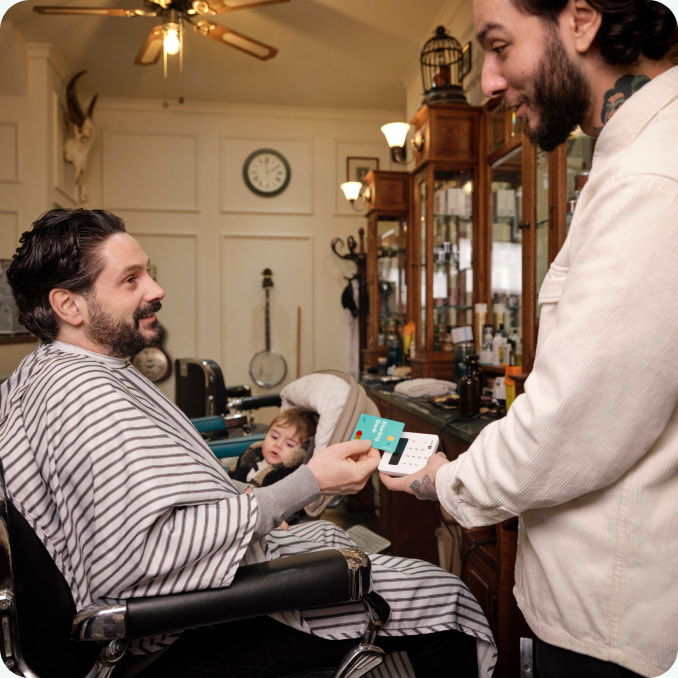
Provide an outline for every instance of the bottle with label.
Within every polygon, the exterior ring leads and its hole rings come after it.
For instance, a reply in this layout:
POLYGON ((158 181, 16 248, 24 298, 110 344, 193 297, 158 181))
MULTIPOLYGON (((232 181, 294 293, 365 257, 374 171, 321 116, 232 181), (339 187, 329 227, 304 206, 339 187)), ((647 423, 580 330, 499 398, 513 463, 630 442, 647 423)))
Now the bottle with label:
POLYGON ((394 321, 392 330, 389 336, 387 346, 388 366, 397 365, 401 365, 403 361, 403 346, 402 337, 399 330, 397 322, 394 321))
POLYGON ((511 353, 512 359, 510 363, 511 365, 520 366, 522 363, 522 346, 521 339, 516 328, 513 328, 511 332, 509 337, 509 341, 511 345, 511 353))
POLYGON ((498 330, 495 334, 492 343, 492 364, 497 365, 501 364, 501 349, 505 341, 505 330, 502 322, 499 326, 498 330))
POLYGON ((492 364, 492 347, 494 332, 491 324, 486 323, 483 328, 482 345, 479 357, 479 364, 492 364))
POLYGON ((460 378, 458 385, 459 393, 459 411, 462 416, 473 416, 479 413, 480 403, 481 387, 477 355, 469 355, 466 359, 466 370, 464 376, 460 378))

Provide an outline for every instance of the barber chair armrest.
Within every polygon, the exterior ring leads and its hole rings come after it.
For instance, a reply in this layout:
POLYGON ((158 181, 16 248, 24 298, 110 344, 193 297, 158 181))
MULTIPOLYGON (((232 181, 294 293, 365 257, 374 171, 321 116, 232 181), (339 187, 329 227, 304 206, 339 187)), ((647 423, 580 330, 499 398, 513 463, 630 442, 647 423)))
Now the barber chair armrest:
POLYGON ((294 609, 307 609, 361 600, 370 590, 370 562, 366 554, 357 549, 329 550, 293 556, 241 567, 229 587, 144 598, 132 598, 110 606, 90 606, 77 614, 72 624, 72 637, 76 640, 108 641, 120 638, 140 638, 294 609))
POLYGON ((230 401, 229 406, 233 409, 239 411, 247 410, 248 411, 270 406, 279 407, 282 402, 280 394, 271 394, 269 395, 263 395, 237 398, 230 401))
POLYGON ((246 385, 237 385, 235 386, 225 387, 224 391, 227 398, 236 398, 247 397, 251 396, 251 390, 250 386, 246 385))

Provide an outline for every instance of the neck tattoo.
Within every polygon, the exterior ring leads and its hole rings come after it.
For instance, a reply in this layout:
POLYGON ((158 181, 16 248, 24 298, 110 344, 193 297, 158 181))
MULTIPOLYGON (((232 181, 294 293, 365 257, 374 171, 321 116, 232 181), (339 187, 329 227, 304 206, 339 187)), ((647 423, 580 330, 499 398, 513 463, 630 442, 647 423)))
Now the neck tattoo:
POLYGON ((601 124, 597 131, 601 131, 603 127, 626 100, 651 80, 647 75, 640 75, 626 74, 617 80, 613 88, 609 90, 604 94, 603 98, 600 118, 601 124))

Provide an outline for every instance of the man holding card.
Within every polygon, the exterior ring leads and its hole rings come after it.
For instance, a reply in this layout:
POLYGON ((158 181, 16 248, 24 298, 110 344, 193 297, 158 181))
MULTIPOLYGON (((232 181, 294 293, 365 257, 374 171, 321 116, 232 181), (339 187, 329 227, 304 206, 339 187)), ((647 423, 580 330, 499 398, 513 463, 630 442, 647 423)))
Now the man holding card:
MULTIPOLYGON (((356 547, 346 532, 326 521, 314 521, 276 530, 283 520, 323 494, 350 494, 362 489, 376 468, 380 457, 368 439, 346 441, 316 452, 308 463, 272 485, 252 489, 230 478, 188 418, 131 364, 128 356, 157 342, 163 331, 156 316, 165 293, 149 273, 149 258, 118 216, 103 210, 57 209, 47 212, 25 232, 7 273, 23 322, 42 342, 0 387, 0 441, 7 488, 14 503, 48 549, 68 583, 78 610, 95 600, 111 600, 229 586, 240 565, 331 547, 356 547)), ((249 678, 315 675, 317 667, 335 668, 364 632, 367 611, 359 604, 309 611, 290 610, 274 616, 191 630, 176 636, 131 641, 128 672, 116 670, 123 678, 139 670, 139 662, 148 662, 139 678, 197 678, 245 675, 249 678)), ((476 600, 459 579, 429 563, 379 554, 371 556, 373 586, 391 605, 391 618, 379 631, 376 643, 388 653, 379 675, 490 677, 496 651, 488 624, 476 600)))
POLYGON ((665 55, 676 36, 676 19, 665 5, 648 0, 475 0, 475 29, 485 57, 481 84, 487 97, 501 96, 522 120, 530 137, 546 151, 564 142, 577 124, 598 140, 588 182, 581 194, 567 239, 541 286, 539 340, 534 368, 506 417, 487 426, 465 454, 449 464, 442 454, 434 455, 423 470, 405 478, 381 477, 390 489, 408 491, 423 499, 436 499, 465 527, 487 525, 520 515, 515 594, 520 608, 537 639, 537 665, 541 678, 580 676, 656 676, 671 667, 678 650, 678 529, 678 372, 664 363, 675 354, 678 277, 674 248, 678 228, 678 70, 665 55))

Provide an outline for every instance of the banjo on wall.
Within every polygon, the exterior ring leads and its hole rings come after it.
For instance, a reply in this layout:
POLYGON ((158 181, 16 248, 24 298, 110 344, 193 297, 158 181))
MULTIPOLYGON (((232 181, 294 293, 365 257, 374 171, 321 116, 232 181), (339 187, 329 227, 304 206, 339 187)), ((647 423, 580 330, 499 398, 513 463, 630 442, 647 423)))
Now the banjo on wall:
POLYGON ((249 370, 250 376, 257 385, 268 388, 280 384, 285 378, 287 371, 287 363, 281 354, 271 350, 270 337, 270 290, 273 286, 271 269, 267 268, 263 272, 263 286, 266 298, 265 305, 265 350, 257 352, 251 360, 249 370))

